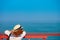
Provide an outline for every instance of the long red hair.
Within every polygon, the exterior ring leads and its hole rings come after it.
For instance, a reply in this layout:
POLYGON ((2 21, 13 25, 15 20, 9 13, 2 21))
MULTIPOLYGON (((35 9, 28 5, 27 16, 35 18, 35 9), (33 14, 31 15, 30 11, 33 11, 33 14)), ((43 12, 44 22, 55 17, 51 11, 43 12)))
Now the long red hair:
POLYGON ((17 37, 18 36, 22 34, 23 32, 23 30, 19 29, 18 29, 13 32, 12 33, 13 35, 17 37))

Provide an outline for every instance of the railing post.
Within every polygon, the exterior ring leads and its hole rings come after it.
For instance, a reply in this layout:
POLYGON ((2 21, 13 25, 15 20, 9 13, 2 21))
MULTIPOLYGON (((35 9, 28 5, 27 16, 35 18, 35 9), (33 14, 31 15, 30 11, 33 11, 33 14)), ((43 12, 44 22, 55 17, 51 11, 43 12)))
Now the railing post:
POLYGON ((30 40, 29 38, 28 40, 30 40))

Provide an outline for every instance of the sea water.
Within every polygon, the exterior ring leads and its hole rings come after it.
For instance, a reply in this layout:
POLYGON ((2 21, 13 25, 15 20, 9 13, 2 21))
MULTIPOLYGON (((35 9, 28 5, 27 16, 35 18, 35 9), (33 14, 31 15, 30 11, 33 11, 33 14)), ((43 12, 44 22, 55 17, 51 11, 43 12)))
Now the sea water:
MULTIPOLYGON (((60 33, 60 23, 35 23, 29 22, 25 22, 23 23, 0 23, 0 33, 4 33, 5 30, 12 30, 15 25, 17 24, 21 24, 24 30, 28 33, 60 33)), ((46 39, 49 40, 60 40, 60 36, 50 36, 46 39)), ((39 38, 39 39, 34 38, 36 39, 31 38, 33 39, 30 40, 43 40, 39 38)), ((28 39, 24 39, 22 40, 26 40, 28 39)))

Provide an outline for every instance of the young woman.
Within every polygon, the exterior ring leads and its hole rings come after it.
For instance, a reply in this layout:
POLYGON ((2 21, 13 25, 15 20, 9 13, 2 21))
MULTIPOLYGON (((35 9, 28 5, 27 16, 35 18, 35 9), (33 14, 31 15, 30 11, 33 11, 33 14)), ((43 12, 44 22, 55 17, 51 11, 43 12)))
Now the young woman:
POLYGON ((20 26, 19 24, 15 26, 13 30, 10 31, 8 30, 5 31, 5 34, 9 36, 9 39, 7 40, 22 40, 22 39, 26 34, 26 32, 22 29, 21 24, 20 26))

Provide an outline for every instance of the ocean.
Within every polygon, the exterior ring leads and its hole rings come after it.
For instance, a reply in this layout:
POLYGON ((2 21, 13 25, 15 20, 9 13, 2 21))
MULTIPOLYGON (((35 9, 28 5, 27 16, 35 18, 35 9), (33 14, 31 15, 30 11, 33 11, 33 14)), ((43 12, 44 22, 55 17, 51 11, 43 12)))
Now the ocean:
MULTIPOLYGON (((0 23, 0 33, 4 33, 5 30, 12 30, 15 25, 17 24, 21 24, 22 25, 24 30, 28 33, 60 33, 60 23, 36 23, 26 22, 28 23, 24 22, 25 23, 21 22, 23 23, 0 23)), ((50 36, 46 39, 49 40, 60 40, 60 36, 50 36)), ((40 39, 30 39, 33 40, 43 40, 39 38, 40 39)), ((24 39, 22 40, 26 40, 28 39, 24 39)))

